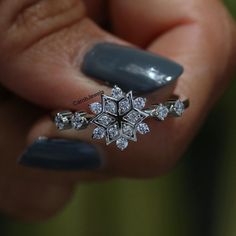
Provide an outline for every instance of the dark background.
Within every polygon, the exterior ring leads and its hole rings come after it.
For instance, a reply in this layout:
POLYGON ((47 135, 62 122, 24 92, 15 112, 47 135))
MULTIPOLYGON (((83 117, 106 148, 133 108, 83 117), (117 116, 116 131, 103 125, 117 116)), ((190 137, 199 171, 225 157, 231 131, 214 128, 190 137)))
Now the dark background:
MULTIPOLYGON (((137 180, 116 180, 105 183, 80 185, 76 194, 71 203, 58 215, 54 218, 45 222, 34 224, 24 223, 1 216, 0 221, 0 236, 75 236, 79 235, 88 236, 117 236, 160 236, 236 236, 236 109, 235 105, 236 93, 236 81, 233 81, 227 92, 211 113, 207 121, 187 153, 176 169, 169 175, 161 178, 143 181, 137 180)), ((226 4, 232 13, 236 16, 236 0, 226 0, 226 4)))

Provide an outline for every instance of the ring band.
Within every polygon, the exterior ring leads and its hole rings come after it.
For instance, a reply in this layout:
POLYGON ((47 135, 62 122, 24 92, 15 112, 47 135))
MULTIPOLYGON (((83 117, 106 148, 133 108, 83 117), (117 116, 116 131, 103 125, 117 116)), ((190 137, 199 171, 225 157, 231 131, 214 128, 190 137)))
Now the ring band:
POLYGON ((125 93, 118 87, 114 86, 112 90, 112 95, 108 96, 103 94, 101 96, 101 102, 96 102, 89 105, 91 111, 94 115, 81 111, 71 112, 73 111, 61 111, 56 113, 54 117, 54 122, 57 128, 60 130, 74 129, 79 130, 87 128, 88 126, 92 124, 96 126, 92 134, 93 139, 100 139, 105 138, 107 146, 115 141, 117 146, 121 151, 128 147, 128 141, 137 141, 137 133, 146 134, 150 132, 150 130, 147 124, 143 122, 146 119, 153 118, 159 121, 163 121, 168 117, 181 117, 186 109, 189 107, 189 100, 187 99, 182 101, 176 96, 163 103, 155 104, 145 109, 146 99, 141 97, 134 98, 132 91, 125 93))

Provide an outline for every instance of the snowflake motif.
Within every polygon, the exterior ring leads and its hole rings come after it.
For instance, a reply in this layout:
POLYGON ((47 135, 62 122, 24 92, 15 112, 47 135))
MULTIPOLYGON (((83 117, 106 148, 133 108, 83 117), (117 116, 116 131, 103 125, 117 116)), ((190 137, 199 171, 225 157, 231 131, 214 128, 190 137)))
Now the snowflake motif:
POLYGON ((116 142, 117 147, 123 151, 128 145, 128 140, 137 142, 137 131, 141 134, 145 134, 149 132, 149 128, 147 124, 142 122, 148 117, 148 114, 142 111, 145 106, 146 99, 140 97, 136 98, 133 98, 132 90, 126 94, 118 87, 114 86, 111 96, 101 95, 101 103, 96 102, 90 105, 91 111, 97 115, 90 122, 97 126, 93 132, 93 139, 101 139, 105 137, 107 146, 108 145, 114 142, 116 142))

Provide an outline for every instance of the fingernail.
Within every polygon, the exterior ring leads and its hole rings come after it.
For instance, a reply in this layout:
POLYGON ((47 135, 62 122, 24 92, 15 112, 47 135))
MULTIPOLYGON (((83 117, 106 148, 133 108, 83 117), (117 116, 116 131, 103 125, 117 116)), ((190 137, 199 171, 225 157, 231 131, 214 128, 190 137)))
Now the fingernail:
POLYGON ((101 167, 103 163, 102 158, 94 146, 82 141, 75 141, 60 139, 53 139, 41 138, 37 140, 30 146, 27 149, 19 159, 19 163, 25 166, 35 167, 39 168, 55 170, 92 170, 101 167))
POLYGON ((138 93, 148 93, 156 90, 175 81, 183 72, 183 67, 180 65, 166 58, 142 50, 110 43, 99 43, 92 48, 85 56, 82 66, 82 71, 87 75, 96 79, 98 79, 108 83, 111 85, 117 85, 125 91, 131 91, 138 93))

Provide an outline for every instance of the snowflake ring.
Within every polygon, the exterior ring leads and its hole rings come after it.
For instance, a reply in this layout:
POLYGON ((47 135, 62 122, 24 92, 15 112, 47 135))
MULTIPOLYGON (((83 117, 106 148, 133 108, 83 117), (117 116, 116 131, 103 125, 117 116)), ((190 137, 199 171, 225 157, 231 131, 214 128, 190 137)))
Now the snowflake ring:
POLYGON ((101 102, 96 102, 89 105, 91 111, 94 115, 83 112, 78 112, 64 111, 56 113, 54 118, 54 122, 59 130, 73 129, 80 130, 85 128, 92 124, 96 126, 93 132, 92 139, 101 139, 105 138, 107 146, 115 141, 117 146, 121 151, 128 147, 128 141, 137 141, 137 133, 146 134, 150 132, 148 125, 143 121, 149 118, 154 118, 160 121, 164 121, 168 117, 181 117, 185 110, 189 105, 189 100, 187 99, 183 101, 179 100, 177 96, 164 103, 157 104, 145 109, 146 99, 141 97, 134 98, 132 91, 125 93, 117 86, 113 87, 111 96, 101 94, 101 102))

